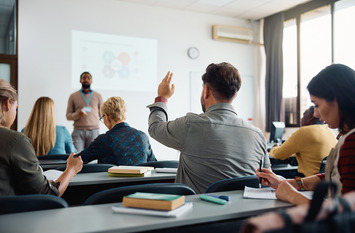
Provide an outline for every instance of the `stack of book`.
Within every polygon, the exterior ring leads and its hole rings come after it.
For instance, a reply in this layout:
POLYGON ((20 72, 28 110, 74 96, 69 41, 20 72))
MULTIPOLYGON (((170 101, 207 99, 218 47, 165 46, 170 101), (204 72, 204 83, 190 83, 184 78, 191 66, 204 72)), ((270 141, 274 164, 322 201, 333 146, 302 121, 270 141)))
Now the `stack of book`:
POLYGON ((113 211, 121 213, 144 214, 161 216, 172 217, 177 217, 184 213, 192 207, 192 202, 185 202, 185 196, 181 195, 163 194, 152 193, 136 192, 136 193, 123 197, 123 202, 112 207, 113 211))
POLYGON ((121 166, 115 166, 108 169, 108 174, 109 176, 120 177, 142 177, 149 176, 151 175, 151 171, 154 170, 154 167, 150 167, 134 166, 125 166, 119 165, 121 166))

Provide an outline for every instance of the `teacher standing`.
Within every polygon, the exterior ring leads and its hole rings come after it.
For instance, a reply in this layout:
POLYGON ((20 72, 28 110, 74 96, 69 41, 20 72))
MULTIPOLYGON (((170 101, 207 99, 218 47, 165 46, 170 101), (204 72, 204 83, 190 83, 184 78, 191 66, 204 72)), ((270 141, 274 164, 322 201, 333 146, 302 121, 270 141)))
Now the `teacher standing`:
POLYGON ((83 72, 80 76, 80 83, 82 84, 82 88, 70 95, 67 108, 66 115, 67 120, 74 120, 74 130, 72 134, 72 137, 74 145, 78 151, 81 151, 89 145, 99 134, 99 127, 100 109, 103 102, 102 96, 98 92, 94 91, 90 88, 92 83, 92 75, 88 72, 83 72))

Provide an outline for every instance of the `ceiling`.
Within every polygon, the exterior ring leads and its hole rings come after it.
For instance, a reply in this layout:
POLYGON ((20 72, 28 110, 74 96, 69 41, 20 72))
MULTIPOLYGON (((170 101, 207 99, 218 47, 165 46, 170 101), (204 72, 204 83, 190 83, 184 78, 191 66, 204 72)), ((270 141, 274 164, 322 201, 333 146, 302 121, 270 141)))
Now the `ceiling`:
POLYGON ((311 1, 312 0, 117 0, 115 1, 131 2, 158 7, 162 7, 187 11, 197 12, 201 13, 218 15, 222 16, 233 17, 243 19, 247 19, 256 20, 264 18, 271 15, 282 11, 287 10, 301 4, 311 1))
MULTIPOLYGON (((255 20, 260 19, 278 12, 286 10, 294 7, 298 5, 312 0, 115 0, 126 2, 142 4, 157 7, 161 7, 187 11, 231 17, 255 20)), ((13 8, 15 0, 0 0, 0 38, 4 37, 13 8)))

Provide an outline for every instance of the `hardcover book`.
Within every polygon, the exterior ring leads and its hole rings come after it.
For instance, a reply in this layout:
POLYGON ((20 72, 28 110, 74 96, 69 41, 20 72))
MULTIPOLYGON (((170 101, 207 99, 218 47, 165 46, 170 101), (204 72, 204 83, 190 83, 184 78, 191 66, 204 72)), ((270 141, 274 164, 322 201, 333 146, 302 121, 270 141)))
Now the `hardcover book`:
POLYGON ((144 177, 151 176, 151 171, 146 171, 148 172, 140 173, 114 173, 108 172, 108 176, 113 177, 144 177))
POLYGON ((154 170, 154 167, 150 167, 136 166, 125 166, 119 165, 121 166, 115 166, 108 169, 108 172, 111 173, 127 173, 136 174, 140 174, 144 173, 148 171, 154 170))
POLYGON ((185 196, 181 195, 150 193, 137 192, 135 193, 124 197, 122 203, 124 207, 131 207, 148 209, 165 210, 173 210, 181 206, 185 203, 185 196))

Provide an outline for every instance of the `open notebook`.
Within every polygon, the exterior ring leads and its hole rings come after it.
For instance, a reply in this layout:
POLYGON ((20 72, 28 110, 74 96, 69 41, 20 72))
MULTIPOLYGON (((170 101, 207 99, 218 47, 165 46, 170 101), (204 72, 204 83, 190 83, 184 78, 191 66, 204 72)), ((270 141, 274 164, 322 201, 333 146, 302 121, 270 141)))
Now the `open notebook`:
MULTIPOLYGON (((243 197, 245 198, 260 199, 277 199, 275 193, 275 189, 271 188, 272 187, 260 188, 254 188, 245 186, 243 197)), ((311 199, 312 199, 313 191, 302 191, 301 193, 307 197, 311 199)))

